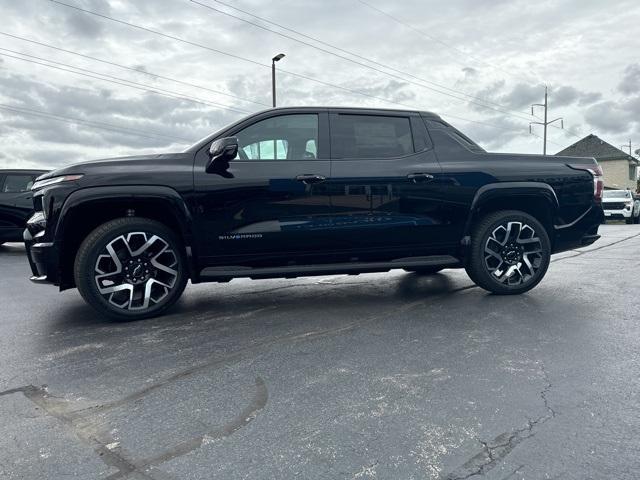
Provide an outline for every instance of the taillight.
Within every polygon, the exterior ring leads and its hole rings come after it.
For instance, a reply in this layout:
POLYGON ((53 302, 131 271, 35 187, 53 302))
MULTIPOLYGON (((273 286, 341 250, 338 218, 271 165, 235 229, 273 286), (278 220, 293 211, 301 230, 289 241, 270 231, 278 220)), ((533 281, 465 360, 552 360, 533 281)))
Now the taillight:
POLYGON ((591 164, 587 165, 581 164, 573 164, 569 165, 571 168, 588 171, 592 175, 594 184, 594 197, 596 201, 600 202, 602 199, 604 183, 602 167, 596 163, 595 165, 591 164))

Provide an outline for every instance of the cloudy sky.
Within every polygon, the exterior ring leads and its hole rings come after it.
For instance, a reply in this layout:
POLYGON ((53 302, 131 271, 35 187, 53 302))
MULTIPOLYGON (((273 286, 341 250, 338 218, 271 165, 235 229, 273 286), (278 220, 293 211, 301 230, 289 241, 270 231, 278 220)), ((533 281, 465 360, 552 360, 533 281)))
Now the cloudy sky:
MULTIPOLYGON (((556 152, 592 132, 618 147, 630 139, 640 145, 640 37, 637 33, 640 4, 637 0, 481 0, 396 0, 221 0, 0 0, 0 168, 40 167, 51 168, 82 160, 155 151, 177 151, 229 122, 270 105, 270 58, 281 51, 287 55, 278 65, 279 105, 337 105, 412 108, 437 112, 489 150, 540 153, 542 140, 529 134, 530 103, 542 103, 545 83, 550 89, 550 119, 563 116, 565 129, 549 128, 549 151, 556 152)), ((534 127, 534 134, 542 136, 541 127, 534 127)))

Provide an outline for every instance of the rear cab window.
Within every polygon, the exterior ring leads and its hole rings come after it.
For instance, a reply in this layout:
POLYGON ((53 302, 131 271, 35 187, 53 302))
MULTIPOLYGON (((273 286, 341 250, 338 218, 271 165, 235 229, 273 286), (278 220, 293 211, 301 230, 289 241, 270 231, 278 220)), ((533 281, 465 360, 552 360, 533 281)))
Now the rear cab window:
POLYGON ((381 158, 389 158, 400 157, 415 153, 414 141, 409 116, 395 116, 337 113, 331 115, 331 141, 332 157, 338 159, 381 158))
POLYGON ((430 132, 436 131, 446 135, 457 143, 463 146, 467 149, 474 152, 486 152, 485 150, 472 140, 461 132, 451 125, 441 120, 429 119, 425 119, 425 124, 430 132))

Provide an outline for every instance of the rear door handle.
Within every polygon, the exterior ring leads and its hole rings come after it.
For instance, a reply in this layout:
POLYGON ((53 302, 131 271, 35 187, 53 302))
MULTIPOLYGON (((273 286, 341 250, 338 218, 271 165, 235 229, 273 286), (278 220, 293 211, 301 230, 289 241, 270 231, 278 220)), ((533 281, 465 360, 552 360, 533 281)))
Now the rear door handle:
POLYGON ((296 176, 295 180, 302 182, 306 184, 313 184, 323 182, 326 180, 326 177, 321 175, 313 174, 303 174, 296 176))
POLYGON ((426 173, 413 173, 408 175, 407 176, 408 180, 414 183, 429 181, 434 179, 434 176, 430 174, 426 173))

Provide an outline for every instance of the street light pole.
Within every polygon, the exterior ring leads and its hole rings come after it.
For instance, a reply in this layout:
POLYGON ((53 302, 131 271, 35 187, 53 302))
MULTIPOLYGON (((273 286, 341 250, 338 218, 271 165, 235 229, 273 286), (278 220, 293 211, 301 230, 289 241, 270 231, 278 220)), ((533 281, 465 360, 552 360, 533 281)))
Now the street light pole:
POLYGON ((272 58, 272 103, 274 109, 276 106, 276 76, 275 63, 283 58, 286 55, 281 53, 272 58))

